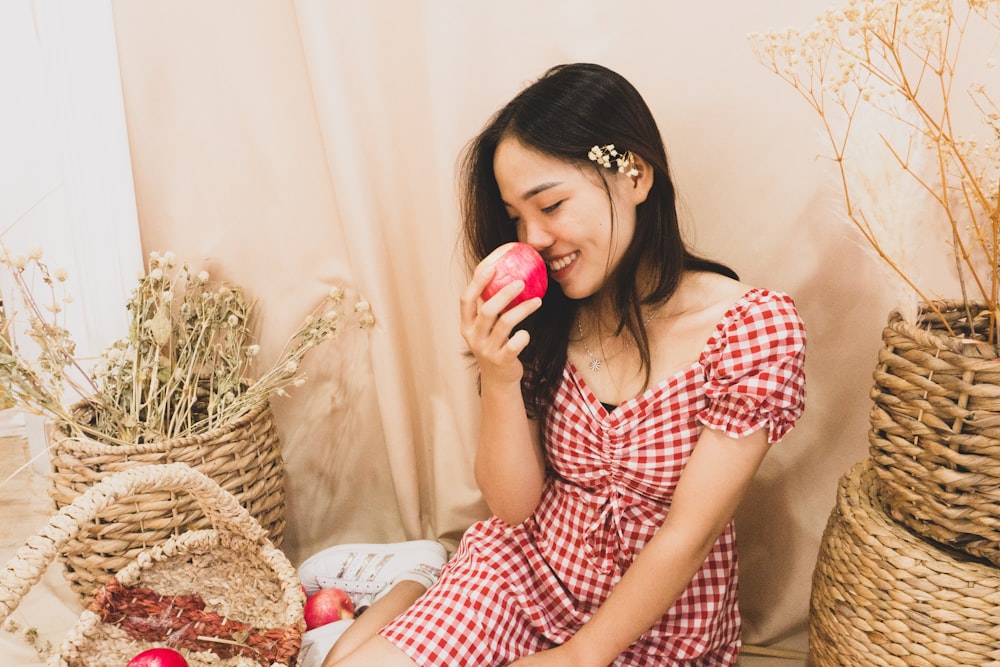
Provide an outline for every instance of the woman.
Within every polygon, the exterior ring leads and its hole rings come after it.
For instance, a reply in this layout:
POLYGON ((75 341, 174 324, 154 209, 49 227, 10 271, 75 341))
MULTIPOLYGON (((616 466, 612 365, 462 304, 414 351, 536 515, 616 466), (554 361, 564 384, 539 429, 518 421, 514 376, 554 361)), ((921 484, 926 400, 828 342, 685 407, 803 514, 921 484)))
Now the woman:
POLYGON ((464 234, 474 273, 460 300, 461 330, 479 369, 482 412, 475 472, 493 517, 470 528, 437 583, 411 605, 424 586, 408 580, 373 604, 330 653, 326 665, 539 665, 735 665, 741 641, 733 515, 768 448, 788 431, 804 409, 804 329, 792 301, 783 294, 744 285, 730 269, 691 254, 681 239, 665 152, 657 126, 641 96, 625 79, 600 65, 572 64, 553 68, 502 108, 470 146, 464 169, 464 234), (546 261, 551 282, 547 295, 505 309, 524 286, 518 281, 483 301, 499 246, 515 239, 533 246, 546 261))

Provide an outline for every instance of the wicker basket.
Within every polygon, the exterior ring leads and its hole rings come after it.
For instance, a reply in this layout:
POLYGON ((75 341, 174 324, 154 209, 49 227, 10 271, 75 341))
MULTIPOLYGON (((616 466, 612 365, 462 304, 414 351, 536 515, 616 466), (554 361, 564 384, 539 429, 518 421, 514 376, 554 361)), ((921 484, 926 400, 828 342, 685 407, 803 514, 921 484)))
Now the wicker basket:
POLYGON ((206 476, 182 463, 140 466, 108 477, 56 513, 44 529, 24 545, 0 573, 0 622, 7 618, 61 550, 80 531, 86 530, 95 517, 120 504, 131 505, 153 491, 165 490, 192 498, 214 528, 187 531, 141 552, 99 590, 48 664, 64 667, 123 667, 133 655, 149 648, 167 645, 184 654, 191 666, 251 667, 295 664, 302 640, 304 596, 296 572, 284 554, 271 543, 263 527, 227 492, 206 476))
MULTIPOLYGON (((72 502, 95 483, 114 473, 140 465, 180 462, 204 473, 233 495, 267 531, 270 539, 277 547, 282 545, 285 522, 284 470, 279 441, 269 405, 263 405, 228 424, 200 435, 159 442, 128 445, 115 445, 67 437, 57 429, 52 430, 50 494, 58 509, 72 502)), ((134 507, 115 506, 97 516, 91 527, 69 541, 60 557, 72 588, 85 602, 112 575, 134 559, 138 552, 184 530, 210 527, 209 523, 192 498, 179 498, 172 490, 153 490, 139 497, 134 507)), ((81 414, 87 405, 76 408, 81 414)))
POLYGON ((993 346, 972 339, 972 331, 983 332, 987 327, 985 310, 971 304, 974 315, 971 327, 962 301, 935 302, 954 332, 960 337, 948 335, 940 316, 925 307, 913 325, 894 312, 883 333, 884 344, 874 376, 873 405, 870 417, 870 454, 876 465, 881 496, 891 516, 917 533, 941 543, 1000 565, 1000 365, 993 346))
POLYGON ((947 667, 1000 666, 1000 569, 962 553, 944 548, 915 534, 885 514, 878 498, 878 485, 871 460, 867 460, 854 467, 840 479, 836 504, 824 532, 813 577, 809 621, 810 664, 814 667, 947 667))

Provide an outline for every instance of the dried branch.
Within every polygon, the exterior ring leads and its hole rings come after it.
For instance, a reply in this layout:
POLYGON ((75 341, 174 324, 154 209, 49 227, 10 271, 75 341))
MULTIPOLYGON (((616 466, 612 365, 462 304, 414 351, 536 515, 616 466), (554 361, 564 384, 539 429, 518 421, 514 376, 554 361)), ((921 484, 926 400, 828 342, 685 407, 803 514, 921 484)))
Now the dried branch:
MULTIPOLYGON (((304 381, 299 368, 306 352, 338 336, 344 290, 334 287, 292 335, 273 366, 254 377, 259 346, 255 344, 252 323, 255 305, 240 288, 211 281, 207 271, 193 275, 186 264, 178 264, 172 253, 151 253, 147 270, 139 279, 126 305, 130 317, 127 335, 108 346, 89 371, 76 359, 74 340, 62 321, 64 308, 71 300, 62 288, 66 279, 65 271, 50 272, 39 249, 26 255, 12 254, 0 245, 0 270, 9 275, 10 295, 0 291, 0 407, 18 406, 48 416, 70 435, 119 444, 161 441, 203 433, 240 417, 304 381), (88 408, 85 412, 73 408, 84 400, 88 408), (35 278, 45 287, 40 293, 35 278)), ((364 329, 375 322, 366 302, 355 305, 356 324, 364 329)))

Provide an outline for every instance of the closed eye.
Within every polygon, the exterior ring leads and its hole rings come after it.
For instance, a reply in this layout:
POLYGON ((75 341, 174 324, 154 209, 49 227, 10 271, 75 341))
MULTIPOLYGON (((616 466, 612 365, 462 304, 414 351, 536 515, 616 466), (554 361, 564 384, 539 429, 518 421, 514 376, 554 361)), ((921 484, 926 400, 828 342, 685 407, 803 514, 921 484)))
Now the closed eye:
MULTIPOLYGON (((549 206, 539 209, 545 214, 550 214, 556 211, 560 207, 564 200, 560 200, 549 206)), ((509 223, 515 225, 519 223, 521 219, 520 216, 513 215, 509 215, 508 220, 509 223)))

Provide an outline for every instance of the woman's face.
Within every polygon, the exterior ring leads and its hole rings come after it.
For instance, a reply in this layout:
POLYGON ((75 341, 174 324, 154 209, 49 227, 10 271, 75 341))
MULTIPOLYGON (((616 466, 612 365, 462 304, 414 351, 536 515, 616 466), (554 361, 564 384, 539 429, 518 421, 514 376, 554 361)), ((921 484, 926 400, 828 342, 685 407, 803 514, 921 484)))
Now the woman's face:
POLYGON ((516 225, 518 239, 534 247, 546 261, 550 277, 559 283, 565 295, 574 299, 589 297, 601 289, 609 272, 615 268, 632 239, 635 227, 636 189, 633 179, 609 170, 607 174, 613 208, 603 181, 595 171, 542 154, 511 138, 505 138, 498 144, 494 157, 494 174, 511 223, 516 225))

